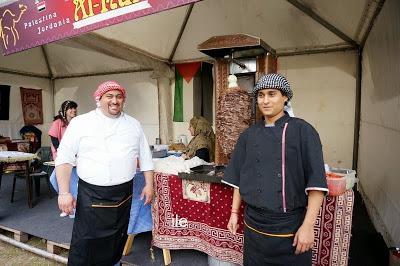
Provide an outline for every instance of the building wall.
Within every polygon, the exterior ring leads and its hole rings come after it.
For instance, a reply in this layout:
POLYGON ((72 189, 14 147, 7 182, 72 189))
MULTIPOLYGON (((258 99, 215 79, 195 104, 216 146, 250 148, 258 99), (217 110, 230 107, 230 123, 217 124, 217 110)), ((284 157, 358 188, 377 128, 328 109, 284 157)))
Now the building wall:
POLYGON ((368 211, 377 230, 381 232, 388 246, 400 246, 400 181, 399 177, 400 167, 399 161, 400 153, 400 84, 399 76, 400 70, 399 60, 400 56, 400 2, 396 0, 387 0, 382 9, 367 40, 362 57, 362 90, 360 139, 358 168, 358 176, 360 180, 360 186, 368 211))
POLYGON ((21 137, 19 131, 24 125, 20 91, 20 87, 35 89, 42 89, 43 118, 43 125, 34 125, 42 131, 42 146, 46 146, 50 145, 50 140, 46 138, 47 132, 52 121, 52 99, 51 88, 49 80, 44 78, 36 78, 10 74, 0 73, 0 85, 7 85, 11 86, 10 93, 10 99, 9 120, 0 120, 0 135, 11 137, 13 139, 20 139, 21 137))
POLYGON ((294 94, 292 101, 295 116, 304 119, 315 127, 319 133, 323 147, 324 157, 325 162, 331 166, 343 168, 352 168, 352 163, 355 108, 356 74, 356 54, 353 52, 336 52, 332 53, 295 56, 278 58, 278 72, 284 75, 289 81, 294 94))

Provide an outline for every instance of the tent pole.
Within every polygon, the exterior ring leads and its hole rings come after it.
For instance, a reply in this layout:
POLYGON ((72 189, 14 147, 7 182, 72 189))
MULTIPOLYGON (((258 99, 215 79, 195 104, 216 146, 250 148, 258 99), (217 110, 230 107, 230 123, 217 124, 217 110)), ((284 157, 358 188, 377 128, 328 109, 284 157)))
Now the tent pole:
POLYGON ((67 264, 67 258, 54 254, 50 253, 46 251, 29 245, 21 242, 19 242, 11 238, 1 235, 0 236, 0 240, 17 247, 28 251, 45 258, 54 260, 55 261, 63 264, 67 264))
POLYGON ((275 54, 279 57, 287 56, 306 55, 324 53, 339 52, 343 52, 347 51, 356 50, 357 48, 349 46, 345 47, 334 47, 330 48, 310 49, 297 50, 289 51, 281 51, 277 50, 277 54, 275 54))
POLYGON ((53 116, 55 113, 55 79, 53 78, 51 79, 50 80, 51 89, 52 103, 53 103, 52 106, 52 111, 51 109, 53 116))
POLYGON ((195 3, 191 3, 188 8, 184 19, 180 29, 180 31, 178 35, 171 53, 169 57, 169 62, 172 62, 172 60, 175 54, 177 48, 179 44, 184 31, 186 27, 187 23, 192 11, 194 4, 195 3))
POLYGON ((149 68, 154 69, 154 71, 162 73, 166 76, 170 78, 174 78, 174 73, 169 65, 165 61, 161 61, 158 57, 150 57, 148 53, 141 50, 137 48, 117 40, 107 38, 93 32, 82 35, 73 38, 73 43, 77 44, 82 45, 92 50, 115 58, 122 59, 129 62, 133 62, 137 65, 145 66, 149 68))
POLYGON ((362 65, 362 52, 364 51, 360 47, 357 51, 357 55, 356 76, 356 87, 355 110, 355 114, 354 131, 354 135, 353 140, 354 138, 353 147, 353 156, 352 169, 358 171, 357 166, 358 168, 358 163, 359 141, 359 137, 361 118, 361 99, 362 65))
POLYGON ((360 43, 360 46, 363 50, 366 41, 368 37, 370 32, 372 29, 374 23, 382 8, 385 2, 385 0, 380 0, 378 4, 377 3, 377 7, 374 12, 367 29, 360 43))
POLYGON ((50 65, 48 58, 48 57, 45 46, 46 45, 42 45, 41 47, 47 68, 50 78, 51 80, 53 77, 53 75, 50 65))
POLYGON ((50 86, 52 101, 52 106, 51 111, 53 116, 54 115, 55 109, 55 96, 54 98, 55 90, 55 86, 54 77, 50 64, 48 57, 48 56, 45 45, 42 45, 41 47, 47 68, 50 78, 50 86))
POLYGON ((41 78, 49 79, 50 77, 47 75, 39 74, 28 72, 14 70, 2 68, 0 68, 0 73, 8 74, 17 75, 28 77, 41 78))
POLYGON ((383 6, 386 0, 380 0, 366 31, 361 41, 358 49, 357 68, 356 72, 357 76, 356 81, 356 92, 355 115, 354 135, 353 154, 353 161, 352 168, 358 172, 358 165, 359 143, 359 136, 361 120, 361 99, 362 87, 361 89, 362 81, 362 56, 364 47, 370 33, 372 29, 373 25, 383 6))
POLYGON ((155 78, 157 79, 158 95, 159 130, 159 136, 162 144, 169 144, 169 140, 174 138, 172 115, 171 117, 172 111, 171 107, 172 95, 171 88, 172 80, 164 76, 159 76, 155 78))
POLYGON ((107 75, 122 74, 133 73, 140 72, 144 72, 153 71, 153 69, 151 68, 142 68, 140 69, 129 69, 113 71, 105 72, 96 72, 77 74, 73 74, 69 75, 59 76, 54 77, 54 79, 61 79, 78 78, 82 77, 101 76, 107 75))
POLYGON ((352 39, 344 33, 334 26, 321 17, 311 9, 308 7, 304 5, 297 0, 287 0, 288 2, 306 14, 314 20, 323 26, 337 36, 343 40, 349 43, 354 47, 358 47, 358 46, 357 42, 352 39))

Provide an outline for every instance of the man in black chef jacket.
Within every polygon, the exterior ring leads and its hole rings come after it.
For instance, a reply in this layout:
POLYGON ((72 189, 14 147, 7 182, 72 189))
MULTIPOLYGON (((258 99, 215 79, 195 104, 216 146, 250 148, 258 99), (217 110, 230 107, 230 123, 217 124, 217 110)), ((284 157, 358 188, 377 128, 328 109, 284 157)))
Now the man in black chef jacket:
POLYGON ((224 175, 223 182, 234 187, 234 191, 231 214, 228 224, 228 229, 234 234, 238 227, 238 211, 242 199, 246 204, 244 222, 244 265, 252 266, 257 265, 311 265, 311 249, 314 239, 314 226, 324 195, 328 191, 326 181, 321 143, 317 131, 308 123, 302 119, 291 117, 284 111, 285 104, 291 100, 293 93, 286 78, 279 74, 268 74, 261 77, 254 88, 253 93, 257 100, 258 108, 265 119, 251 126, 240 135, 228 166, 224 175))

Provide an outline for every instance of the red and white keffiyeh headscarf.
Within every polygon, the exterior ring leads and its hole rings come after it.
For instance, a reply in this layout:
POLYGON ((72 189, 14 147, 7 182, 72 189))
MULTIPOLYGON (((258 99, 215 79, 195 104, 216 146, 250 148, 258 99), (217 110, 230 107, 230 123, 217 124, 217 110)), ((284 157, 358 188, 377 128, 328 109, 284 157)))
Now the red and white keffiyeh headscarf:
POLYGON ((124 98, 126 98, 126 91, 120 84, 115 81, 105 81, 99 85, 97 89, 94 93, 94 95, 93 95, 97 103, 105 93, 112 90, 116 90, 120 91, 124 98))

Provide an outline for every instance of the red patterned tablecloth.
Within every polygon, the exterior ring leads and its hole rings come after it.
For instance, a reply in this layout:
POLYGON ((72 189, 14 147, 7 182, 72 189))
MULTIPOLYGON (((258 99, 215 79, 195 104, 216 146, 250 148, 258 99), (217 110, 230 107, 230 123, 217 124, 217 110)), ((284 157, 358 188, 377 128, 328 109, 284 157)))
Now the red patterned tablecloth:
POLYGON ((312 257, 313 265, 320 266, 346 266, 348 263, 348 257, 350 244, 352 221, 352 217, 354 201, 354 192, 350 189, 340 196, 334 197, 329 196, 325 198, 323 205, 319 213, 314 230, 315 238, 312 257))
MULTIPOLYGON (((243 259, 243 206, 240 215, 240 228, 236 235, 232 234, 225 228, 229 219, 232 199, 232 188, 222 184, 199 183, 195 186, 183 182, 178 176, 159 173, 155 173, 155 187, 156 195, 153 207, 153 240, 155 246, 165 249, 195 249, 206 253, 215 258, 225 261, 241 264, 243 259), (201 201, 188 200, 186 194, 188 189, 193 192, 200 191, 201 201), (183 218, 186 222, 179 224, 183 218)), ((354 195, 351 189, 339 197, 327 197, 319 214, 315 228, 316 239, 313 250, 313 264, 323 266, 327 265, 338 266, 347 265, 350 238, 354 195)))

